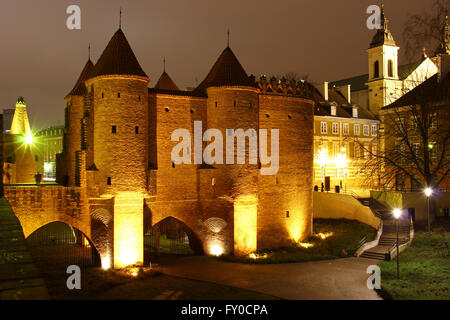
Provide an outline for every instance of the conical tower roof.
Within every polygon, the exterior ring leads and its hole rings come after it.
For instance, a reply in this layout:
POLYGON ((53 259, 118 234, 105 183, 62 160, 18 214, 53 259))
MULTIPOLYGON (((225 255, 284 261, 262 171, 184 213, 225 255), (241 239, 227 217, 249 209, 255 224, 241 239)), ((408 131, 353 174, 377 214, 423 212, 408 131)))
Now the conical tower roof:
POLYGON ((27 135, 31 134, 31 132, 27 111, 26 104, 23 98, 24 97, 19 97, 16 103, 15 108, 14 114, 11 126, 10 133, 13 134, 23 134, 27 136, 27 135))
POLYGON ((83 69, 74 87, 66 97, 71 96, 80 96, 84 94, 86 90, 84 83, 89 77, 94 68, 94 66, 91 60, 89 59, 83 69))
POLYGON ((229 46, 221 53, 221 54, 206 77, 195 90, 197 92, 203 92, 206 88, 214 86, 255 86, 249 78, 246 72, 242 66, 229 46))
POLYGON ((168 74, 164 71, 160 77, 154 88, 160 90, 166 90, 177 91, 181 90, 178 87, 168 74))
POLYGON ((120 28, 111 39, 95 66, 90 78, 106 75, 132 75, 146 77, 147 76, 141 67, 124 34, 120 28))

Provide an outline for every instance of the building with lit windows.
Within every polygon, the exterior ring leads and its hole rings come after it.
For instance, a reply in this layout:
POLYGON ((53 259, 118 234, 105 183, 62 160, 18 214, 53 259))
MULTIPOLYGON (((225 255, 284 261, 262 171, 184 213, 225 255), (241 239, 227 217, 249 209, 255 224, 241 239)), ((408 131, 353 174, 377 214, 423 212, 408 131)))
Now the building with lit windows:
POLYGON ((334 89, 330 90, 326 82, 316 87, 313 97, 315 102, 314 115, 314 185, 321 191, 323 182, 325 190, 327 178, 330 183, 330 190, 334 192, 339 185, 340 192, 354 193, 358 195, 368 194, 370 186, 364 184, 367 182, 360 172, 368 157, 373 156, 378 147, 378 130, 381 122, 369 111, 358 105, 351 99, 350 86, 338 90, 334 89))
POLYGON ((39 131, 34 135, 39 143, 40 148, 42 148, 42 152, 44 164, 44 180, 50 181, 54 181, 56 178, 56 160, 57 154, 62 153, 63 149, 63 142, 64 126, 52 126, 45 129, 39 131))

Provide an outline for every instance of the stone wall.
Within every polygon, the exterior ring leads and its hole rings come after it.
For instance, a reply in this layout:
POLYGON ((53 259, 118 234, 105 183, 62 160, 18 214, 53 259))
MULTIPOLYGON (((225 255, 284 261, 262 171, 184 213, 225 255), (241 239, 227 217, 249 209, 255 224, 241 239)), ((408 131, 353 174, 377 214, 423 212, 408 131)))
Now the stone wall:
POLYGON ((22 226, 25 236, 28 237, 32 232, 49 223, 56 221, 60 221, 71 225, 84 233, 87 237, 91 238, 91 228, 90 217, 87 205, 87 200, 81 188, 73 187, 15 187, 9 186, 5 188, 5 197, 9 202, 14 212, 18 218, 22 226))
POLYGON ((356 199, 350 195, 320 192, 314 192, 314 218, 325 219, 343 219, 356 220, 378 229, 380 221, 373 213, 370 208, 363 205, 356 199))

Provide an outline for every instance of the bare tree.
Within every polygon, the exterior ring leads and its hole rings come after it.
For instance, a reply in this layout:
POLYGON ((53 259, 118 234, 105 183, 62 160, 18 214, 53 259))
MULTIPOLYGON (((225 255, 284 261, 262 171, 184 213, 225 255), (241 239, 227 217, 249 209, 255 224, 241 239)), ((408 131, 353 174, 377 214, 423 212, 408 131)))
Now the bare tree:
POLYGON ((450 11, 450 0, 434 0, 433 6, 433 10, 421 12, 420 14, 410 15, 404 26, 403 32, 403 36, 405 40, 406 57, 411 60, 417 58, 425 47, 426 48, 433 52, 438 48, 441 40, 442 32, 442 27, 445 21, 445 17, 449 15, 450 11))
MULTIPOLYGON (((360 171, 366 177, 366 181, 372 188, 375 184, 384 189, 406 190, 406 178, 410 181, 410 189, 421 190, 427 187, 437 188, 443 185, 448 186, 450 167, 450 132, 449 128, 450 122, 450 74, 443 76, 437 74, 415 88, 381 111, 380 116, 384 127, 380 130, 378 136, 379 147, 376 151, 363 144, 359 144, 365 155, 365 162, 360 171)), ((434 220, 434 210, 431 214, 431 219, 434 220)))

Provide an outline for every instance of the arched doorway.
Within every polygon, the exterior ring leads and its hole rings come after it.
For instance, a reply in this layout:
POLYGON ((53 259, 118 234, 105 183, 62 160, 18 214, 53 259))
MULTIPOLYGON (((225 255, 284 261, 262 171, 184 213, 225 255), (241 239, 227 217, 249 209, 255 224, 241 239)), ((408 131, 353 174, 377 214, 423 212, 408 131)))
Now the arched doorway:
POLYGON ((144 256, 146 263, 151 258, 159 257, 161 255, 190 255, 203 254, 201 242, 191 229, 185 224, 179 220, 173 217, 168 217, 157 223, 144 234, 144 256))
POLYGON ((26 238, 26 242, 30 251, 34 261, 41 270, 52 267, 58 268, 64 270, 70 265, 76 265, 80 267, 95 267, 100 266, 100 258, 98 253, 92 242, 79 230, 65 223, 57 221, 48 224, 36 230, 26 238))

